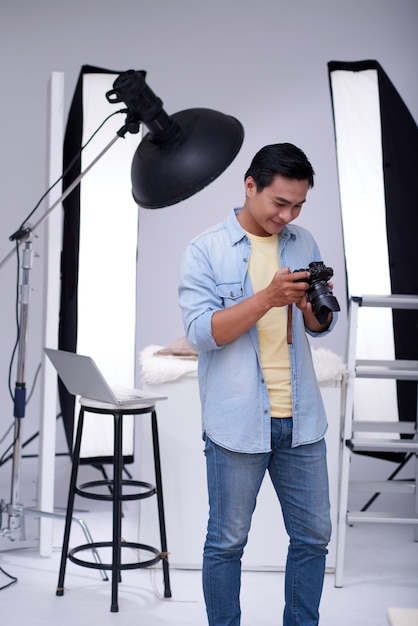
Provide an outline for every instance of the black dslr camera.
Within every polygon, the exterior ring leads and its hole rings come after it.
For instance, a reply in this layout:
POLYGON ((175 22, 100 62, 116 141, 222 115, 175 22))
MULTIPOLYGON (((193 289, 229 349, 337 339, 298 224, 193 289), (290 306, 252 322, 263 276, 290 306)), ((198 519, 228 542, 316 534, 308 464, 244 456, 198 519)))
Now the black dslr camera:
POLYGON ((327 266, 321 261, 309 263, 309 268, 294 270, 294 272, 305 271, 310 271, 310 277, 306 279, 301 279, 295 282, 308 282, 310 286, 307 290, 307 297, 312 306, 313 311, 319 323, 323 325, 327 322, 328 314, 331 310, 333 312, 340 311, 340 307, 336 298, 333 296, 332 291, 327 284, 329 280, 333 275, 333 269, 327 266))

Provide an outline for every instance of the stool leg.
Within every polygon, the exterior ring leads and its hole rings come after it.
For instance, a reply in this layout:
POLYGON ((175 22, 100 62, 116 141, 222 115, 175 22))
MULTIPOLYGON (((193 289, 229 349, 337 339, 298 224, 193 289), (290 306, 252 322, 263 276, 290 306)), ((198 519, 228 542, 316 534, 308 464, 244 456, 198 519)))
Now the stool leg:
POLYGON ((122 451, 122 414, 114 414, 114 461, 113 484, 113 532, 112 555, 112 589, 111 612, 118 612, 118 585, 120 578, 121 566, 121 510, 122 468, 123 464, 122 451))
POLYGON ((56 594, 58 596, 64 595, 64 582, 68 553, 70 533, 73 513, 77 477, 79 465, 81 444, 84 416, 84 410, 81 408, 79 416, 75 444, 72 456, 72 468, 70 482, 67 505, 65 525, 62 549, 58 583, 56 594))
POLYGON ((164 597, 168 598, 172 597, 170 586, 168 557, 165 520, 162 483, 161 466, 159 446, 159 441, 156 410, 154 410, 151 415, 152 433, 155 472, 159 522, 161 545, 161 550, 163 555, 162 560, 164 587, 164 597))

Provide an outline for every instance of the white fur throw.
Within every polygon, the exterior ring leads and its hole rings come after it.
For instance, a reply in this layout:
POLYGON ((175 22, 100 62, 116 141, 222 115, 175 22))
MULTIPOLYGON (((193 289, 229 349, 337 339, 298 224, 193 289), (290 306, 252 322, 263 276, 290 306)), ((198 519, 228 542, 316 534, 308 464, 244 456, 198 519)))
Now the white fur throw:
POLYGON ((319 382, 331 381, 332 380, 341 380, 346 372, 346 365, 341 357, 332 351, 322 348, 312 349, 313 362, 316 375, 319 382))
MULTIPOLYGON (((197 376, 197 359, 193 358, 187 358, 169 355, 155 355, 163 347, 158 345, 150 345, 141 351, 139 359, 140 361, 142 381, 149 384, 160 384, 176 380, 184 376, 197 376)), ((312 350, 313 362, 318 381, 323 382, 333 380, 340 380, 344 375, 346 371, 346 366, 342 358, 330 350, 321 348, 312 350)))
POLYGON ((139 357, 141 369, 141 373, 142 381, 149 384, 160 384, 176 380, 185 375, 197 375, 197 359, 180 357, 172 355, 157 355, 156 353, 164 347, 157 345, 150 345, 142 350, 139 357))

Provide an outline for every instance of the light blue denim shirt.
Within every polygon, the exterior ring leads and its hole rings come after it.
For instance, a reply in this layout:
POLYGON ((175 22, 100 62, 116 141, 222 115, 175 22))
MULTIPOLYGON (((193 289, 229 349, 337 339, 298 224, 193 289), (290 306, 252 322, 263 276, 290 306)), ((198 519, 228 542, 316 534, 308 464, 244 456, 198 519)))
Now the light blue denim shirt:
MULTIPOLYGON (((192 240, 182 254, 180 265, 179 298, 187 340, 198 352, 198 371, 202 416, 203 434, 222 447, 238 452, 255 453, 270 451, 270 407, 267 389, 260 363, 257 329, 255 325, 237 339, 223 346, 217 346, 212 334, 211 319, 215 311, 232 306, 254 294, 248 272, 248 262, 251 250, 250 242, 236 217, 237 209, 228 215, 226 221, 209 229, 192 240)), ((292 447, 320 440, 326 432, 327 420, 312 361, 311 352, 306 332, 313 336, 318 334, 306 329, 301 311, 293 305, 292 342, 290 347, 293 417, 293 434, 292 447)), ((291 271, 308 267, 310 262, 322 260, 317 244, 311 234, 304 228, 289 224, 281 233, 279 241, 281 267, 289 267, 291 271)), ((335 313, 332 322, 326 333, 330 331, 337 321, 335 313)))

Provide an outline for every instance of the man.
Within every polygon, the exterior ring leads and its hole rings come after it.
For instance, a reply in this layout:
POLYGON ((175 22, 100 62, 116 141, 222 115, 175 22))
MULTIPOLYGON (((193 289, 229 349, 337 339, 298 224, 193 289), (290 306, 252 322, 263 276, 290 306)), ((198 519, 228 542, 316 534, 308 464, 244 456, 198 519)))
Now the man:
MULTIPOLYGON (((329 331, 337 320, 330 310, 323 324, 318 321, 307 298, 310 273, 304 269, 312 262, 322 260, 316 243, 309 231, 290 224, 300 213, 309 189, 314 185, 314 170, 304 153, 291 143, 266 146, 256 154, 245 176, 245 201, 242 209, 233 211, 224 222, 196 237, 187 247, 181 257, 179 299, 188 341, 199 353, 199 377, 210 511, 203 560, 203 587, 209 626, 238 626, 240 622, 240 592, 241 560, 258 494, 264 475, 268 471, 281 505, 286 529, 290 539, 285 578, 284 626, 310 626, 318 623, 327 549, 331 530, 325 443, 326 417, 312 362, 307 333, 313 336, 329 331)), ((270 537, 273 551, 276 537, 270 537)))

